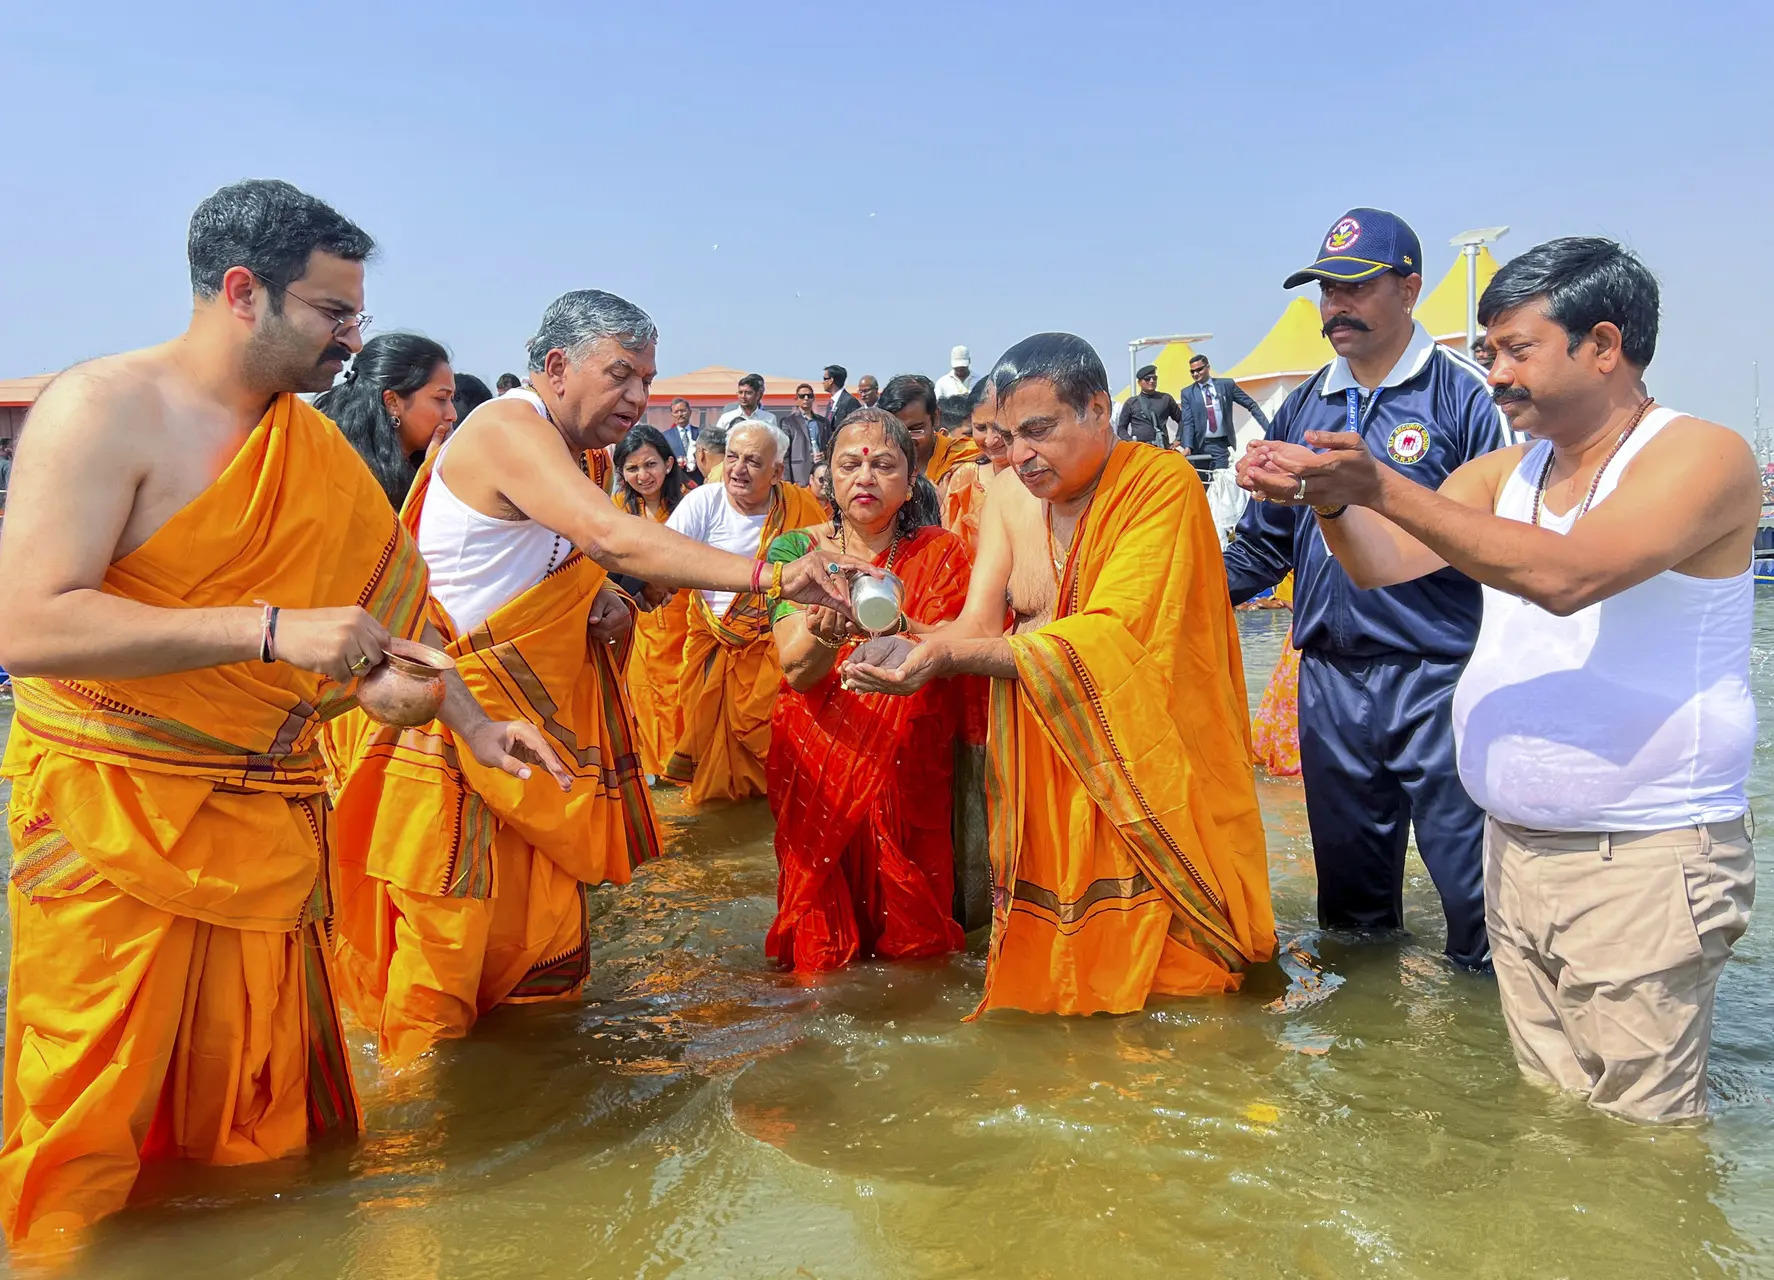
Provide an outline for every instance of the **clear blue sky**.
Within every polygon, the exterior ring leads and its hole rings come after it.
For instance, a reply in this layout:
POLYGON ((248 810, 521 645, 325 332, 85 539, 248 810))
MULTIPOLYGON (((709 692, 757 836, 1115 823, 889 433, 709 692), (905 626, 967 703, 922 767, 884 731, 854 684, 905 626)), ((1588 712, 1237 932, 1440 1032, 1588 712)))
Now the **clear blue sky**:
POLYGON ((1774 20, 1764 2, 1571 4, 1179 3, 591 4, 127 5, 13 4, 0 19, 9 185, 0 195, 0 377, 32 373, 169 335, 189 306, 182 246, 190 209, 213 188, 242 176, 280 176, 329 199, 382 242, 367 290, 377 329, 416 328, 450 344, 460 367, 489 379, 513 368, 547 300, 570 287, 605 287, 641 303, 660 321, 662 373, 717 363, 814 378, 827 360, 878 374, 942 371, 951 343, 970 343, 979 367, 1027 332, 1064 327, 1095 342, 1120 386, 1132 336, 1208 328, 1215 363, 1227 368, 1261 337, 1287 300, 1280 286, 1346 205, 1388 206, 1414 223, 1436 276, 1454 256, 1445 239, 1466 227, 1510 223, 1503 257, 1559 233, 1608 233, 1634 246, 1663 280, 1665 310, 1652 387, 1666 402, 1749 429, 1751 359, 1774 357, 1769 255, 1774 237, 1774 20))

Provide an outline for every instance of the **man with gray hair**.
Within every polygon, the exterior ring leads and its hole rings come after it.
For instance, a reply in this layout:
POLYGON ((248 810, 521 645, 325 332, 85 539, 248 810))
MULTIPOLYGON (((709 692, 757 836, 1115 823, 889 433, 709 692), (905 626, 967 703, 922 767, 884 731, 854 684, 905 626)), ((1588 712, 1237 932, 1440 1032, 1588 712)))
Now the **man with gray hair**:
MULTIPOLYGON (((348 999, 390 1062, 407 1062, 441 1038, 465 1035, 479 1014, 504 1001, 572 998, 589 972, 583 898, 587 884, 627 882, 634 866, 660 850, 620 675, 627 653, 610 649, 627 631, 635 603, 607 580, 611 571, 664 587, 694 587, 744 595, 760 614, 782 597, 829 604, 845 598, 827 557, 809 556, 775 573, 755 545, 735 554, 619 510, 599 485, 606 446, 621 440, 646 411, 658 331, 643 310, 607 292, 566 293, 549 307, 529 348, 529 381, 470 416, 417 476, 403 515, 429 568, 434 614, 447 621, 449 649, 470 688, 520 718, 545 727, 568 763, 575 784, 565 796, 542 787, 504 786, 466 761, 439 728, 358 734, 338 803, 344 908, 337 949, 348 999), (425 815, 473 815, 474 821, 430 821, 425 815)), ((747 479, 776 446, 752 433, 747 479)))
MULTIPOLYGON (((689 801, 736 800, 764 794, 771 714, 782 676, 764 596, 708 589, 692 594, 680 698, 686 728, 666 768, 667 781, 689 786, 689 801)), ((687 495, 667 519, 667 528, 740 556, 762 555, 777 535, 823 522, 824 512, 809 490, 782 482, 785 440, 779 428, 754 419, 743 419, 728 429, 720 483, 707 484, 687 495)))

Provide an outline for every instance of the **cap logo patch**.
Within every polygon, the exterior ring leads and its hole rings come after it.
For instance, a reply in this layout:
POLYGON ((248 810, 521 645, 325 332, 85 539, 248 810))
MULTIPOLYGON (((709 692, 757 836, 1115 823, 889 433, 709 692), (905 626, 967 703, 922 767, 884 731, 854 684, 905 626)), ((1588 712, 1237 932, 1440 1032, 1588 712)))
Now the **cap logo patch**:
POLYGON ((1354 217, 1343 217, 1331 230, 1326 239, 1324 247, 1327 252, 1340 254, 1352 247, 1360 238, 1362 227, 1354 217))
POLYGON ((1423 424, 1415 422, 1406 422, 1395 428, 1391 434, 1388 444, 1388 453, 1397 462, 1407 465, 1413 465, 1421 460, 1427 452, 1429 443, 1429 432, 1423 424))

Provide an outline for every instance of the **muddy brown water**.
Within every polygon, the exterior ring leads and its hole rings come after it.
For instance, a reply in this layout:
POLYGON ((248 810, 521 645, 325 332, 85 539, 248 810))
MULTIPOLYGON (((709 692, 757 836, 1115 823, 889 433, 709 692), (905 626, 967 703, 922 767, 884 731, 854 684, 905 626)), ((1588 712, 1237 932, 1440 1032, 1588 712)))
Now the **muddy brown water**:
MULTIPOLYGON (((1508 1052, 1492 983, 1444 967, 1436 897, 1414 857, 1405 894, 1412 939, 1365 946, 1316 937, 1310 853, 1298 784, 1260 783, 1281 937, 1316 949, 1330 975, 1316 1001, 1304 999, 1296 961, 1264 968, 1233 998, 1168 1002, 1136 1016, 1065 1020, 1009 1014, 963 1025, 983 977, 981 945, 948 962, 860 968, 812 982, 773 973, 760 952, 775 893, 768 815, 760 804, 698 817, 663 802, 672 855, 595 898, 595 974, 582 1003, 496 1011, 473 1034, 400 1075, 379 1071, 361 1035, 353 1037, 368 1126, 360 1142, 257 1168, 151 1167, 134 1201, 58 1274, 119 1280, 179 1277, 712 1277, 1653 1277, 1774 1274, 1774 911, 1759 910, 1722 982, 1713 1060, 1714 1119, 1697 1128, 1634 1128, 1520 1082, 1508 1052)), ((1752 792, 1763 813, 1774 781, 1774 599, 1759 603, 1755 678, 1764 726, 1752 792)), ((1241 618, 1251 697, 1259 695, 1287 627, 1286 613, 1241 618)))

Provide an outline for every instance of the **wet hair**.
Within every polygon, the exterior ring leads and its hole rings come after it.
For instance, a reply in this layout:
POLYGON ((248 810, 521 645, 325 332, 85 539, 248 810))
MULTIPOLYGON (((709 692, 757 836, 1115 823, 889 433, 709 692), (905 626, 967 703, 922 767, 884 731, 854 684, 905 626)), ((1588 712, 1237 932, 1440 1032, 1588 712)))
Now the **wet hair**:
POLYGON ((392 332, 370 339, 358 353, 344 379, 316 398, 314 407, 333 420, 371 471, 396 510, 401 508, 424 456, 422 451, 410 454, 403 449, 396 426, 382 395, 386 390, 408 397, 429 383, 439 364, 450 361, 448 349, 431 339, 410 332, 392 332))
POLYGON ((894 377, 882 388, 877 406, 896 416, 905 406, 921 400, 934 427, 939 418, 939 405, 932 380, 920 374, 902 374, 894 377))
POLYGON ((206 300, 219 294, 225 272, 239 265, 276 287, 269 302, 272 313, 282 314, 282 290, 307 272, 311 254, 318 250, 351 262, 362 262, 376 250, 371 236, 323 202, 280 180, 256 179, 237 182, 220 189, 202 201, 192 215, 188 235, 188 260, 193 294, 206 300))
POLYGON ((737 380, 737 386, 750 388, 756 391, 760 398, 764 395, 765 383, 763 376, 756 373, 748 373, 737 380))
POLYGON ((593 344, 604 338, 614 338, 622 348, 632 352, 657 342, 657 325, 644 311, 620 297, 600 290, 578 290, 561 295, 545 311, 537 333, 527 343, 528 369, 533 372, 543 371, 548 352, 560 348, 575 365, 583 359, 593 344))
POLYGON ((989 396, 993 394, 993 384, 990 377, 981 377, 968 394, 969 413, 976 412, 989 396))
POLYGON ((831 364, 824 367, 823 374, 833 379, 841 389, 846 383, 848 378, 848 372, 843 365, 831 364))
POLYGON ((969 394, 959 394, 939 398, 940 424, 942 431, 951 432, 969 421, 971 415, 971 398, 969 394))
POLYGON ((632 514, 644 514, 645 502, 641 495, 630 487, 623 475, 623 468, 628 458, 643 447, 654 448, 667 466, 660 497, 666 513, 675 510, 685 493, 685 479, 682 466, 675 464, 673 453, 661 432, 652 426, 641 424, 632 428, 614 448, 613 461, 618 484, 617 499, 632 514))
POLYGON ((513 373, 507 372, 500 374, 496 381, 497 392, 501 395, 522 385, 521 379, 513 373))
POLYGON ((1537 300, 1544 302, 1546 314, 1567 333, 1568 351, 1573 353, 1599 323, 1609 322, 1621 329, 1623 354, 1630 364, 1643 370, 1654 357, 1659 323, 1660 298, 1657 280, 1637 256, 1616 242, 1602 237, 1564 237, 1542 243, 1515 257, 1501 267, 1478 301, 1478 321, 1488 327, 1496 316, 1537 300))
MULTIPOLYGON (((905 426, 890 412, 878 407, 864 407, 850 413, 832 435, 827 450, 828 459, 835 456, 839 440, 844 432, 854 427, 879 426, 890 445, 902 453, 911 481, 907 499, 896 516, 896 532, 901 536, 910 537, 923 527, 940 525, 942 520, 941 500, 934 486, 918 467, 915 446, 905 426)), ((842 529, 842 513, 837 502, 834 483, 828 462, 826 480, 820 495, 831 510, 834 535, 842 529)))
POLYGON ((1066 333, 1048 332, 1033 335, 1020 341, 1004 352, 990 376, 999 400, 1007 399, 1024 381, 1039 380, 1049 382, 1059 398, 1082 418, 1093 396, 1109 390, 1106 370, 1099 356, 1084 339, 1066 333))
POLYGON ((454 403, 458 422, 466 419, 473 410, 494 397, 484 382, 475 375, 457 372, 455 376, 455 390, 454 403))

